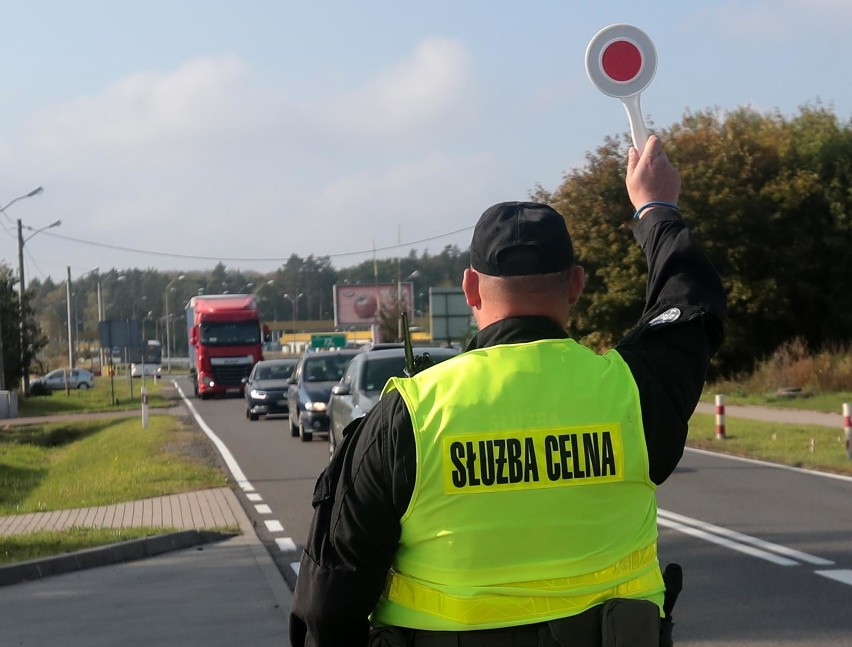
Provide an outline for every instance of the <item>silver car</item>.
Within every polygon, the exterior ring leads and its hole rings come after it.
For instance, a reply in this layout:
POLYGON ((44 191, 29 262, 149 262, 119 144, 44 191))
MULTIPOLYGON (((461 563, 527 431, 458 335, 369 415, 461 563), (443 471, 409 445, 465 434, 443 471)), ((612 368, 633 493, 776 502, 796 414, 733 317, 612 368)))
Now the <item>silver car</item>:
POLYGON ((64 390, 66 387, 66 375, 69 388, 83 390, 94 387, 94 376, 92 372, 84 369, 56 369, 37 379, 33 380, 32 384, 41 384, 51 391, 58 390, 64 390))
MULTIPOLYGON (((329 443, 329 456, 333 456, 334 452, 343 439, 343 430, 352 421, 365 415, 377 403, 382 390, 390 377, 404 377, 405 353, 404 348, 383 349, 360 352, 351 362, 339 383, 333 387, 328 405, 328 413, 330 420, 329 443)), ((414 355, 418 356, 428 353, 431 359, 437 363, 459 354, 459 350, 454 348, 434 347, 414 347, 414 355)))

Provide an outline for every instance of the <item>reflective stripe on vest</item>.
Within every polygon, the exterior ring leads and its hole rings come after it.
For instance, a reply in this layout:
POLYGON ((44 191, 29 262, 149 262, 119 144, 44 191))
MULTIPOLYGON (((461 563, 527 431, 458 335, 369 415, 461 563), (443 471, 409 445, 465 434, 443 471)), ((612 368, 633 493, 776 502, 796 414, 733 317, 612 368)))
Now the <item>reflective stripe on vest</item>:
POLYGON ((418 374, 414 379, 392 379, 385 390, 398 389, 411 415, 417 451, 417 475, 411 502, 401 521, 400 543, 386 591, 373 613, 373 622, 434 630, 493 628, 568 617, 615 596, 654 600, 661 607, 663 586, 656 555, 656 501, 650 479, 637 388, 627 366, 615 351, 600 356, 570 340, 547 340, 469 351, 418 374))
MULTIPOLYGON (((658 588, 660 576, 656 558, 656 547, 651 545, 632 554, 618 564, 597 573, 565 579, 505 584, 486 594, 477 594, 475 598, 465 598, 442 592, 413 579, 394 573, 385 592, 389 601, 444 620, 430 627, 417 627, 422 629, 445 630, 446 622, 454 623, 453 628, 487 628, 525 624, 557 618, 573 616, 613 598, 647 598, 647 591, 658 588), (620 584, 590 593, 575 595, 559 595, 559 591, 569 591, 575 588, 586 588, 602 579, 607 580, 625 571, 646 571, 620 584), (501 609, 498 626, 484 618, 483 609, 501 609), (525 589, 536 591, 536 595, 525 596, 517 594, 525 589), (498 591, 501 587, 506 590, 505 596, 498 591), (548 595, 541 595, 542 590, 550 591, 548 595)), ((661 594, 649 598, 662 605, 661 594)))

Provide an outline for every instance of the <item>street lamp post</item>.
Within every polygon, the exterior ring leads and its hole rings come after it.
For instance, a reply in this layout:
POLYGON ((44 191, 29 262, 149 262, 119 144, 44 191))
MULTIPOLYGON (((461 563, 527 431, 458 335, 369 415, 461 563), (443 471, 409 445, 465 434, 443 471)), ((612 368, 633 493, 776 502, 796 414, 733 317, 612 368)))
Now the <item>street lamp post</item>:
MULTIPOLYGON (((25 243, 44 230, 60 226, 62 220, 57 220, 43 227, 35 229, 31 227, 25 227, 32 232, 25 238, 23 234, 24 226, 21 219, 17 219, 18 260, 19 264, 19 318, 20 350, 23 393, 26 397, 29 393, 29 363, 26 350, 25 317, 24 303, 26 286, 23 255, 25 243)), ((37 195, 42 191, 41 186, 26 196, 37 195)))
POLYGON ((292 309, 293 343, 293 352, 296 353, 296 310, 298 299, 305 295, 304 293, 300 293, 296 296, 292 296, 285 292, 282 296, 289 301, 290 301, 292 309))
MULTIPOLYGON (((260 293, 267 287, 272 287, 276 281, 274 279, 270 279, 260 284, 254 292, 255 295, 258 300, 258 305, 259 311, 261 308, 260 302, 268 300, 260 293)), ((274 299, 271 300, 273 311, 273 321, 277 320, 277 315, 275 307, 275 303, 274 299)))
MULTIPOLYGON (((8 219, 11 225, 11 221, 6 213, 6 209, 16 202, 20 200, 38 195, 43 191, 43 188, 40 186, 25 194, 17 197, 6 204, 0 207, 0 212, 8 219)), ((0 323, 0 390, 6 390, 5 377, 5 369, 4 354, 2 340, 2 326, 0 323)), ((21 321, 21 333, 23 336, 23 325, 21 321)))
POLYGON ((171 361, 171 339, 169 321, 169 302, 168 295, 172 285, 177 282, 184 279, 185 275, 181 274, 167 284, 165 291, 165 301, 166 331, 167 371, 170 375, 171 367, 170 359, 171 361))

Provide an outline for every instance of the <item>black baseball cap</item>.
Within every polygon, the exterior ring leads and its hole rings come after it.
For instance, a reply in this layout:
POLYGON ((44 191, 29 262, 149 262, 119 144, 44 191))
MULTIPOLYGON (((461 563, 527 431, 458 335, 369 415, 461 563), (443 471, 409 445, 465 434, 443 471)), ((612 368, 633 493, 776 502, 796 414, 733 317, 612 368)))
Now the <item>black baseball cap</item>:
POLYGON ((554 273, 568 269, 574 262, 573 246, 564 218, 551 207, 545 204, 530 202, 503 202, 492 206, 483 213, 475 227, 471 244, 471 267, 475 270, 491 276, 518 276, 554 273))

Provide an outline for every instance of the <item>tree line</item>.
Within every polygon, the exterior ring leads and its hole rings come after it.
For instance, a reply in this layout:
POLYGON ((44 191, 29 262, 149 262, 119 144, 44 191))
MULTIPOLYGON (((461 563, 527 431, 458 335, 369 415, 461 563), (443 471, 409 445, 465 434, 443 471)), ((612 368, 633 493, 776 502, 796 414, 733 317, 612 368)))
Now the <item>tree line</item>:
MULTIPOLYGON (((852 129, 827 106, 805 105, 793 117, 741 108, 728 112, 713 110, 686 114, 679 123, 657 130, 682 177, 681 210, 720 273, 728 293, 729 319, 726 338, 712 370, 719 376, 747 370, 786 341, 800 337, 813 349, 848 343, 852 306, 845 289, 852 272, 852 208, 852 129)), ((392 282, 416 272, 414 308, 426 311, 429 287, 458 286, 470 252, 450 245, 437 254, 411 252, 400 259, 370 260, 341 270, 333 267, 328 257, 292 255, 277 271, 267 274, 233 270, 220 263, 210 272, 167 272, 133 269, 93 273, 72 281, 74 334, 94 337, 98 311, 97 294, 99 284, 106 319, 136 318, 148 322, 147 337, 166 326, 166 299, 173 327, 187 300, 196 293, 255 292, 265 321, 332 320, 334 284, 392 282)), ((644 307, 645 258, 633 239, 631 213, 624 183, 628 134, 607 138, 601 146, 586 155, 585 166, 569 171, 555 190, 534 187, 529 198, 552 204, 565 218, 588 278, 586 292, 566 324, 573 337, 598 349, 610 348, 634 325, 644 307)), ((67 338, 66 282, 32 280, 25 295, 26 354, 36 357, 48 342, 67 338)), ((19 316, 14 271, 0 263, 0 308, 7 389, 16 382, 20 367, 19 316)), ((174 331, 186 343, 182 323, 174 331)))

